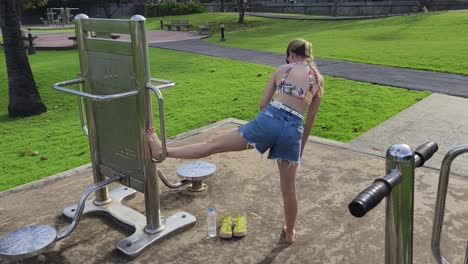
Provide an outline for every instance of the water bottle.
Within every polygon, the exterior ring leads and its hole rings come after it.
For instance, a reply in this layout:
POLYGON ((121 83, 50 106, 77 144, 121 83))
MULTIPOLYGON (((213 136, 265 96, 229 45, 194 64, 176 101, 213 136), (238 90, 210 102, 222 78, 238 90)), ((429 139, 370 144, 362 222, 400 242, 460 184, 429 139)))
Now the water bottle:
POLYGON ((207 222, 208 228, 208 236, 211 238, 216 237, 217 233, 216 222, 216 215, 214 211, 214 208, 208 208, 207 222))

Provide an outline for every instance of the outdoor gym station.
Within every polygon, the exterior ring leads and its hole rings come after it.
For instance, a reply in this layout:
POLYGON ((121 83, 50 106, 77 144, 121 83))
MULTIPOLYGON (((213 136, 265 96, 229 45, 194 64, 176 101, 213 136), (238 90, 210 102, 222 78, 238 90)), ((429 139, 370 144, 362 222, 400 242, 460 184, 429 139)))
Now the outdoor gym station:
MULTIPOLYGON (((164 173, 166 160, 164 156, 159 160, 152 160, 145 136, 147 128, 159 125, 163 149, 167 147, 165 128, 165 106, 161 90, 172 88, 176 84, 171 81, 152 77, 148 61, 148 45, 146 40, 144 16, 135 15, 128 20, 120 19, 95 19, 79 13, 75 18, 75 28, 80 64, 80 75, 75 79, 56 83, 53 88, 77 97, 80 111, 81 128, 89 140, 93 184, 85 189, 77 205, 69 205, 63 209, 63 215, 73 221, 62 231, 48 225, 31 225, 7 232, 0 238, 0 259, 14 261, 46 254, 61 240, 78 235, 89 227, 84 224, 77 227, 83 215, 105 215, 120 226, 127 228, 132 235, 111 244, 104 244, 109 251, 115 248, 126 257, 137 258, 145 251, 160 247, 164 240, 176 239, 194 258, 199 257, 196 250, 214 246, 192 241, 194 232, 183 242, 180 237, 201 225, 198 231, 206 235, 204 225, 197 215, 203 215, 208 204, 217 201, 221 206, 231 204, 231 199, 223 199, 223 193, 244 202, 241 206, 256 208, 263 202, 263 209, 253 210, 260 213, 249 224, 249 228, 266 235, 272 233, 268 220, 263 220, 261 213, 265 211, 265 219, 273 215, 281 219, 280 211, 269 207, 278 205, 267 200, 254 201, 251 195, 255 192, 247 179, 243 188, 241 177, 249 177, 242 166, 256 166, 255 161, 237 152, 233 158, 217 157, 209 160, 179 164, 175 170, 180 180, 176 182, 164 173), (138 193, 143 194, 144 214, 123 203, 138 193), (130 42, 91 36, 114 33, 130 35, 130 42), (153 120, 152 96, 157 96, 159 120, 153 120), (159 179, 168 189, 161 195, 159 179), (183 205, 184 211, 170 206, 181 206, 179 199, 188 203, 183 205), (94 199, 86 199, 94 192, 94 199), (207 183, 206 179, 213 180, 213 184, 207 183)), ((370 256, 370 263, 385 260, 386 264, 413 263, 414 255, 419 254, 419 259, 426 259, 432 253, 433 263, 448 263, 440 248, 451 163, 459 156, 468 151, 468 145, 461 145, 449 151, 442 162, 436 196, 433 201, 426 201, 436 206, 432 219, 432 230, 424 230, 425 234, 418 234, 421 230, 413 227, 419 224, 414 217, 418 193, 415 183, 422 166, 438 149, 437 143, 428 141, 414 150, 409 146, 400 142, 389 147, 386 154, 384 171, 376 161, 376 157, 368 157, 369 165, 352 151, 339 155, 341 159, 354 164, 346 180, 323 186, 332 194, 354 192, 353 199, 346 199, 349 195, 337 196, 338 204, 345 205, 334 209, 347 214, 346 225, 357 226, 331 239, 330 232, 322 238, 319 231, 313 234, 318 242, 349 255, 354 252, 356 259, 363 258, 359 254, 361 244, 365 247, 380 239, 386 249, 382 257, 370 256), (362 217, 379 204, 386 197, 385 224, 375 217, 373 224, 383 226, 384 233, 371 237, 368 232, 377 232, 366 220, 348 217, 362 217), (364 183, 369 187, 359 190, 355 183, 363 178, 353 180, 352 176, 365 173, 381 176, 372 183, 364 183), (431 235, 431 248, 421 248, 415 240, 431 235), (412 252, 415 245, 420 252, 412 252), (357 239, 351 239, 354 233, 357 239)), ((317 192, 316 204, 307 205, 326 215, 333 205, 326 193, 317 192)), ((301 225, 314 225, 317 229, 340 230, 344 227, 332 222, 324 225, 324 218, 319 217, 323 222, 312 219, 304 220, 301 225)), ((303 174, 314 168, 329 176, 338 173, 330 170, 330 164, 315 165, 305 162, 303 174)), ((258 244, 271 241, 263 237, 248 246, 251 251, 239 254, 248 255, 265 248, 258 244)), ((316 154, 320 160, 332 156, 335 150, 323 145, 316 154)), ((285 247, 278 246, 263 259, 272 262, 285 247)), ((276 184, 266 182, 271 175, 257 176, 255 180, 267 186, 276 184)), ((318 250, 315 245, 304 242, 300 247, 318 250)), ((306 215, 314 211, 306 210, 300 214, 313 218, 306 215)), ((248 236, 254 238, 258 234, 254 231, 248 236)), ((346 168, 339 167, 343 174, 347 174, 346 168)), ((446 208, 453 211, 455 207, 451 205, 446 208)), ((221 247, 234 247, 232 243, 221 247)), ((371 249, 373 255, 380 250, 371 249)), ((171 167, 179 161, 171 161, 171 167)), ((161 249, 164 253, 172 249, 161 249)), ((97 251, 104 246, 99 244, 97 251)), ((233 243, 247 242, 240 240, 233 243)))

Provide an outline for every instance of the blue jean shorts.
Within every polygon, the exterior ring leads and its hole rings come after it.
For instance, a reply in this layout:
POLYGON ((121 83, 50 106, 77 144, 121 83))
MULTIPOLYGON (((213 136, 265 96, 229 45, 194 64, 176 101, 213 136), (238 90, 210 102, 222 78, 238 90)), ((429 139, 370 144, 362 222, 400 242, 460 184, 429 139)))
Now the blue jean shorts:
POLYGON ((262 154, 266 152, 269 149, 268 159, 282 160, 286 160, 292 163, 300 163, 301 144, 303 131, 303 124, 301 118, 278 108, 268 105, 251 121, 246 124, 239 127, 239 131, 242 136, 249 144, 253 146, 262 154))

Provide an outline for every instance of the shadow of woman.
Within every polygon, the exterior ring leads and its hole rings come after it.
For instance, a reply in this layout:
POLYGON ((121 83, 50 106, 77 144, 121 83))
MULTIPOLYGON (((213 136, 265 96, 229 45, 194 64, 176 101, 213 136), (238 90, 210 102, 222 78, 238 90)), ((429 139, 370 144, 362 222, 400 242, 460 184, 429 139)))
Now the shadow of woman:
POLYGON ((261 264, 268 264, 272 263, 279 254, 290 245, 286 240, 284 237, 284 235, 281 235, 275 246, 271 251, 263 260, 258 263, 261 264))

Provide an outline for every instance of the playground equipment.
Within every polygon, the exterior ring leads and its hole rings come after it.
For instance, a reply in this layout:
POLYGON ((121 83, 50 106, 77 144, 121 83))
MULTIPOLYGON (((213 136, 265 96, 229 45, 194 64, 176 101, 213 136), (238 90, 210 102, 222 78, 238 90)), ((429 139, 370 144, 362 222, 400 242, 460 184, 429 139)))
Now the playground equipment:
POLYGON ((59 25, 63 26, 68 25, 72 23, 72 11, 77 10, 79 10, 79 8, 71 8, 68 7, 64 8, 47 8, 47 12, 45 13, 46 17, 46 20, 45 20, 41 18, 41 21, 46 25, 55 26, 59 25))
POLYGON ((139 15, 132 16, 130 20, 118 19, 91 19, 82 13, 75 17, 75 30, 80 61, 80 75, 78 79, 56 83, 55 89, 79 96, 79 105, 81 125, 84 134, 89 137, 94 184, 83 193, 78 204, 63 209, 63 215, 74 219, 64 232, 57 234, 56 230, 49 226, 31 226, 18 229, 0 237, 0 258, 12 260, 35 256, 46 250, 56 242, 68 236, 75 230, 82 214, 104 214, 109 216, 115 221, 134 230, 132 235, 118 242, 116 249, 133 258, 154 243, 175 233, 192 227, 196 222, 195 217, 187 212, 178 212, 163 219, 160 215, 160 204, 158 175, 167 186, 177 188, 190 183, 192 191, 201 191, 207 187, 200 181, 214 174, 216 168, 213 164, 205 162, 190 163, 181 166, 177 172, 183 180, 172 184, 156 165, 166 159, 165 154, 158 160, 152 160, 145 135, 148 128, 153 127, 153 117, 151 103, 151 91, 158 97, 160 132, 163 149, 167 151, 166 144, 165 121, 163 98, 160 90, 174 86, 174 82, 150 77, 144 17, 139 15), (137 191, 144 193, 146 216, 120 203, 137 191), (128 34, 132 36, 130 42, 116 41, 112 39, 91 37, 95 32, 128 34), (121 185, 109 191, 106 185, 118 181, 121 185), (95 200, 85 201, 93 191, 96 195, 95 200), (65 87, 77 84, 78 90, 65 87), (150 81, 159 82, 158 86, 152 85, 150 81))
POLYGON ((413 152, 409 146, 404 144, 397 144, 392 146, 387 150, 386 157, 386 174, 382 179, 377 179, 374 183, 359 194, 349 205, 349 209, 351 214, 356 217, 361 217, 380 203, 382 199, 388 196, 386 207, 385 240, 385 264, 407 264, 412 263, 413 253, 413 224, 414 202, 414 182, 415 168, 422 166, 437 151, 438 147, 436 143, 428 142, 419 147, 413 152))

